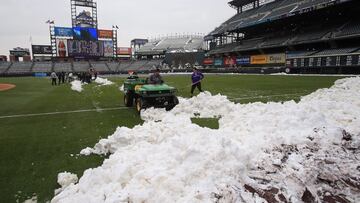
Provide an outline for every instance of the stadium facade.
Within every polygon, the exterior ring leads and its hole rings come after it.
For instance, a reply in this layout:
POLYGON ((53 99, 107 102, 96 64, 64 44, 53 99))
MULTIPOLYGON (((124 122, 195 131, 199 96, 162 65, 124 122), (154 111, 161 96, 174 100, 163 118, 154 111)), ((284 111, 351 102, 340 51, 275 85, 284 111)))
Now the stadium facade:
POLYGON ((359 14, 358 10, 360 2, 355 0, 241 0, 233 0, 228 4, 237 10, 236 14, 219 26, 204 38, 210 50, 208 54, 209 58, 205 59, 206 65, 217 67, 253 67, 272 68, 277 67, 286 68, 286 72, 299 73, 359 73, 360 59, 360 26, 359 21, 355 20, 359 14))
POLYGON ((204 72, 275 73, 281 72, 298 73, 356 74, 360 73, 360 25, 357 19, 360 2, 355 0, 232 0, 228 4, 236 10, 234 15, 207 35, 179 35, 163 37, 155 40, 141 39, 135 39, 131 41, 131 47, 117 47, 117 25, 107 30, 98 28, 96 3, 91 0, 71 0, 72 27, 67 28, 55 25, 53 21, 49 21, 51 45, 32 45, 33 61, 17 62, 0 62, 0 76, 20 76, 54 72, 84 72, 91 68, 96 69, 99 73, 112 74, 127 73, 131 71, 146 73, 155 68, 160 68, 166 71, 178 72, 191 71, 192 66, 202 66, 204 72), (78 7, 89 9, 78 12, 78 7))

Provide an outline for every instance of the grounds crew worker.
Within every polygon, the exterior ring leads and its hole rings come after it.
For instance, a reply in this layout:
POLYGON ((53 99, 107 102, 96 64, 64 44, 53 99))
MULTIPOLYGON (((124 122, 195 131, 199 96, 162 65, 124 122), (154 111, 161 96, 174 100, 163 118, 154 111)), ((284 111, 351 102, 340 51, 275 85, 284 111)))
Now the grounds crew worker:
POLYGON ((54 72, 52 72, 50 76, 50 77, 52 81, 52 86, 57 85, 57 79, 58 77, 56 73, 54 72))
POLYGON ((197 87, 200 92, 203 92, 201 85, 201 81, 204 79, 204 75, 196 68, 193 68, 192 81, 191 92, 191 96, 193 96, 194 91, 196 87, 197 87))
POLYGON ((164 82, 160 74, 160 69, 157 68, 154 72, 154 73, 150 75, 149 80, 149 84, 155 84, 153 85, 159 84, 163 84, 164 82))

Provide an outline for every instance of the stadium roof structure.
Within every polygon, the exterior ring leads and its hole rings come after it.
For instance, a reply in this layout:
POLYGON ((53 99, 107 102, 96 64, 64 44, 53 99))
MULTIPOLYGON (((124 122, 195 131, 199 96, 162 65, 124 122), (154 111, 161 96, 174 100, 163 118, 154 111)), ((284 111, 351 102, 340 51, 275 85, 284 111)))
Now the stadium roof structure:
MULTIPOLYGON (((315 11, 321 9, 347 2, 354 0, 276 0, 267 2, 242 12, 239 12, 223 23, 213 31, 205 38, 209 38, 209 36, 220 36, 225 35, 228 33, 241 33, 241 31, 250 27, 265 23, 268 23, 277 20, 283 19, 294 16, 315 11)), ((234 0, 228 3, 233 6, 240 6, 247 5, 252 2, 255 2, 255 0, 234 0)))
POLYGON ((233 0, 229 2, 229 5, 235 7, 239 7, 255 2, 255 0, 233 0))

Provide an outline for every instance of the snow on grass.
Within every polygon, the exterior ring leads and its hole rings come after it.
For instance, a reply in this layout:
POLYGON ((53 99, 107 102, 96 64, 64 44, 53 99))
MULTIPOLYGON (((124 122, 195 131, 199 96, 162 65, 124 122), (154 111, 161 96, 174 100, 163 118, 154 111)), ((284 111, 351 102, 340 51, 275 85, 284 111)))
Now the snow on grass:
MULTIPOLYGON (((85 85, 88 83, 82 83, 82 82, 78 80, 75 80, 71 82, 71 89, 78 92, 82 92, 83 90, 83 85, 85 85)), ((95 81, 95 83, 100 84, 100 86, 104 86, 113 85, 114 83, 107 79, 102 78, 98 77, 95 81)))
POLYGON ((78 178, 76 174, 74 174, 67 172, 63 172, 58 174, 58 178, 57 183, 62 187, 58 189, 55 191, 55 194, 57 194, 61 192, 65 189, 71 185, 72 185, 78 182, 78 178))
POLYGON ((95 79, 95 83, 97 83, 104 86, 108 85, 112 85, 115 84, 111 81, 110 80, 98 77, 95 79))
POLYGON ((69 186, 53 198, 52 202, 227 202, 286 202, 316 201, 321 202, 334 200, 341 201, 359 202, 360 168, 359 160, 360 138, 360 77, 339 80, 330 89, 322 89, 302 98, 300 102, 268 103, 236 104, 230 101, 224 96, 204 93, 190 99, 180 99, 180 104, 170 112, 157 109, 150 109, 141 113, 145 123, 132 129, 121 127, 110 137, 101 140, 92 148, 84 149, 80 154, 111 154, 101 167, 86 170, 77 184, 69 186), (191 122, 191 117, 208 118, 219 117, 219 129, 215 130, 201 127, 191 122))
POLYGON ((78 92, 82 92, 83 91, 83 87, 81 86, 83 85, 81 81, 77 80, 75 80, 71 82, 71 89, 78 92))

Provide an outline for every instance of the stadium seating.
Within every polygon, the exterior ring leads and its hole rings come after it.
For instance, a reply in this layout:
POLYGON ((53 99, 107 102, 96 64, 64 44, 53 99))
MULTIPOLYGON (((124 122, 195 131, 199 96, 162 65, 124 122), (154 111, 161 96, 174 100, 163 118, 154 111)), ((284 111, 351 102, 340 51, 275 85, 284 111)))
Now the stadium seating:
POLYGON ((136 52, 137 55, 162 55, 166 52, 192 52, 204 49, 205 44, 203 38, 204 37, 196 36, 180 36, 178 37, 167 37, 159 41, 151 42, 148 43, 143 46, 137 51, 136 52))
POLYGON ((350 21, 352 22, 348 22, 340 31, 341 32, 336 33, 335 36, 338 37, 350 36, 355 35, 359 35, 360 33, 360 22, 358 21, 350 21))
POLYGON ((205 46, 203 38, 191 38, 184 47, 185 50, 189 51, 193 51, 197 50, 196 51, 200 49, 205 49, 204 44, 205 46))
POLYGON ((111 70, 109 69, 107 64, 104 62, 91 62, 91 67, 95 69, 96 71, 101 72, 107 72, 111 70))
POLYGON ((124 61, 119 63, 121 64, 118 66, 118 70, 116 71, 128 71, 130 66, 132 65, 133 61, 124 61))
POLYGON ((52 71, 52 69, 53 63, 51 62, 36 62, 33 67, 32 72, 37 73, 48 73, 52 71))
POLYGON ((115 71, 113 72, 118 71, 119 63, 117 62, 107 62, 107 66, 109 67, 110 71, 115 71))
POLYGON ((8 73, 13 74, 17 74, 30 73, 31 71, 31 70, 33 63, 31 62, 13 62, 12 66, 11 67, 7 72, 8 73))
POLYGON ((151 60, 149 61, 141 67, 138 69, 136 70, 139 71, 147 71, 156 69, 160 64, 161 64, 162 60, 151 60))
POLYGON ((267 21, 275 20, 283 16, 290 16, 301 10, 310 8, 323 3, 327 3, 333 0, 276 0, 278 1, 273 1, 259 6, 259 7, 244 11, 244 12, 236 14, 228 20, 223 23, 213 31, 209 35, 219 35, 229 31, 232 31, 237 29, 246 27, 264 22, 269 22, 267 21))
POLYGON ((350 53, 351 53, 355 51, 359 49, 357 48, 344 48, 340 49, 333 49, 325 50, 318 52, 312 55, 315 56, 323 56, 336 55, 350 53))
POLYGON ((145 66, 148 62, 147 60, 138 60, 140 61, 135 61, 127 66, 127 67, 124 68, 124 70, 129 71, 129 70, 136 71, 141 68, 145 66))
POLYGON ((57 72, 73 72, 72 65, 71 63, 65 62, 58 62, 54 64, 54 71, 57 72))
POLYGON ((141 53, 145 53, 153 51, 153 50, 159 42, 160 41, 157 41, 153 42, 149 42, 142 46, 137 52, 141 53))
POLYGON ((89 62, 75 62, 77 63, 73 63, 73 68, 74 72, 86 72, 91 68, 89 62))
POLYGON ((10 62, 0 62, 0 73, 4 73, 9 67, 11 64, 10 62))

